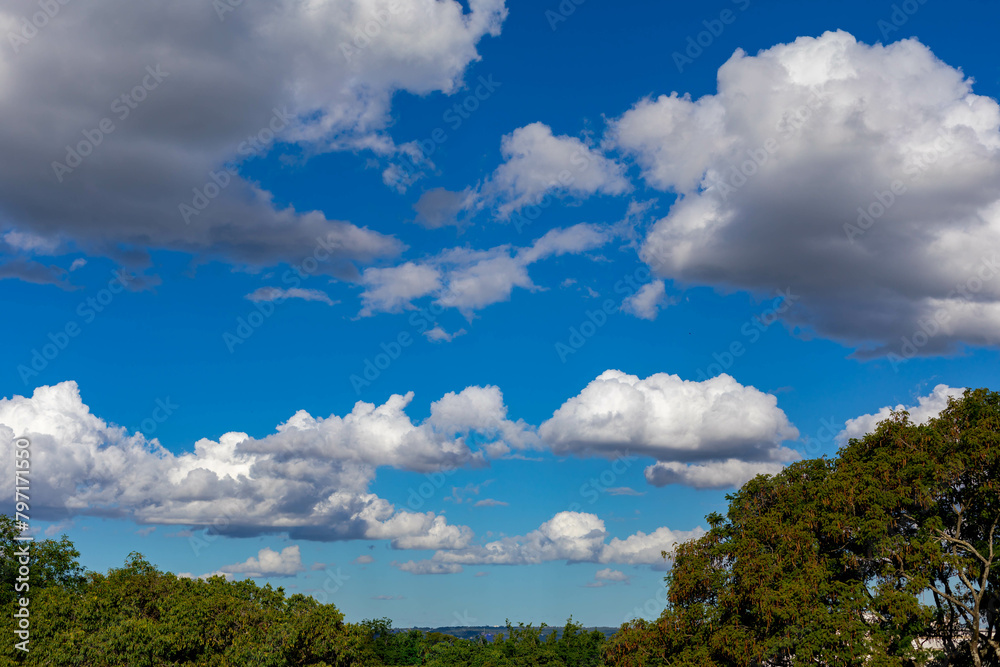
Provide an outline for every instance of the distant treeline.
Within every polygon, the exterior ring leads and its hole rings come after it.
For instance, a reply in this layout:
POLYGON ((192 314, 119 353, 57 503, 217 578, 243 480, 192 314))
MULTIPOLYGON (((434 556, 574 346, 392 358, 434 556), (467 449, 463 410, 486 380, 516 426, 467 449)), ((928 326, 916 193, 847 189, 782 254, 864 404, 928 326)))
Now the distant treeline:
POLYGON ((612 637, 569 620, 560 631, 520 624, 498 629, 456 629, 394 630, 388 618, 349 623, 335 606, 245 580, 179 578, 156 568, 137 553, 130 554, 124 566, 102 574, 82 570, 78 551, 66 537, 33 543, 29 592, 19 581, 18 530, 12 518, 0 515, 0 603, 9 622, 3 624, 0 665, 75 665, 83 667, 239 666, 244 667, 425 665, 435 667, 631 667, 682 666, 686 667, 836 665, 855 667, 1000 667, 1000 394, 982 389, 967 392, 926 425, 914 425, 904 413, 895 413, 872 432, 843 446, 837 457, 797 461, 775 476, 758 476, 730 495, 727 515, 708 515, 709 532, 671 552, 672 567, 666 579, 668 604, 658 620, 626 622, 612 637))

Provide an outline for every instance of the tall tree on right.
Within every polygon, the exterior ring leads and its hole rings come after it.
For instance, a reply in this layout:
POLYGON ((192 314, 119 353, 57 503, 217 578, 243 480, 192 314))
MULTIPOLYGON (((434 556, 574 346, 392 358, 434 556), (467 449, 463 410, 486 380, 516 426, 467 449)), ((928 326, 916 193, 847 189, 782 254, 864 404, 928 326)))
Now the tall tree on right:
MULTIPOLYGON (((843 491, 851 500, 855 514, 855 538, 880 586, 933 601, 931 622, 921 631, 942 644, 947 664, 970 664, 979 667, 1000 667, 1000 526, 1000 394, 981 389, 967 390, 961 399, 952 399, 945 411, 925 425, 914 425, 904 413, 895 414, 862 439, 853 439, 840 452, 838 471, 843 491)), ((892 609, 874 610, 888 616, 892 609)))

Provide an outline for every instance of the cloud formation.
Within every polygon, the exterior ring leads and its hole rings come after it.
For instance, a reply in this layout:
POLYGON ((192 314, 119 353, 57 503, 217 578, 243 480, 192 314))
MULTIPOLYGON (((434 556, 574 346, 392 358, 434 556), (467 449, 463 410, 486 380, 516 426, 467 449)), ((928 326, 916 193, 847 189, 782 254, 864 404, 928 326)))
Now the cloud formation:
MULTIPOLYGON (((610 229, 600 225, 581 223, 567 228, 551 230, 527 247, 516 248, 508 245, 499 246, 486 250, 455 248, 418 262, 407 262, 395 267, 366 269, 361 280, 364 290, 361 296, 363 306, 359 316, 368 316, 378 312, 396 312, 413 308, 413 300, 432 295, 437 305, 447 308, 456 308, 470 321, 475 312, 495 303, 507 301, 516 287, 528 290, 538 290, 528 273, 528 267, 536 262, 561 255, 583 253, 603 246, 614 237, 610 229)), ((453 336, 443 331, 428 337, 436 341, 450 340, 453 336)))
POLYGON ((582 199, 595 194, 621 195, 630 190, 630 185, 625 177, 624 167, 575 137, 553 135, 551 128, 539 121, 517 129, 502 138, 501 153, 504 161, 481 188, 481 199, 487 203, 496 203, 499 217, 504 218, 528 205, 537 204, 547 193, 555 196, 582 199))
POLYGON ((669 304, 669 300, 666 296, 665 283, 661 280, 655 280, 645 284, 634 294, 626 298, 622 303, 622 310, 642 319, 655 320, 659 312, 661 306, 669 304))
POLYGON ((643 379, 610 369, 594 380, 576 396, 566 401, 539 429, 539 436, 558 454, 593 455, 611 457, 626 451, 633 455, 646 455, 670 465, 647 472, 647 480, 653 483, 689 483, 697 487, 714 478, 704 474, 708 469, 689 469, 682 464, 711 462, 715 480, 721 467, 732 466, 726 460, 775 463, 799 459, 797 452, 781 445, 782 441, 797 438, 798 432, 777 404, 776 397, 740 384, 726 374, 701 382, 683 380, 677 376, 660 373, 643 379))
POLYGON ((305 570, 301 558, 300 550, 298 545, 294 545, 284 548, 279 552, 266 547, 259 551, 257 557, 251 557, 245 562, 224 566, 219 571, 226 574, 243 574, 249 577, 291 577, 305 570))
POLYGON ((655 223, 643 243, 642 258, 662 276, 684 283, 764 294, 789 287, 803 298, 800 306, 781 315, 788 323, 857 348, 859 356, 937 354, 954 350, 959 344, 1000 345, 1000 108, 995 100, 972 93, 972 82, 914 39, 869 47, 840 30, 775 46, 752 56, 738 50, 718 71, 718 92, 695 100, 675 93, 641 101, 610 124, 606 141, 636 162, 649 186, 680 195, 667 216, 655 223))
POLYGON ((281 302, 288 299, 299 299, 307 301, 317 301, 331 306, 337 304, 326 293, 316 289, 292 288, 287 289, 271 287, 261 287, 244 297, 253 302, 281 302))
POLYGON ((555 561, 601 563, 664 565, 662 551, 670 551, 677 543, 699 537, 705 532, 700 527, 690 531, 675 531, 662 527, 649 534, 640 531, 623 539, 609 537, 604 522, 594 514, 564 511, 524 536, 507 537, 480 545, 473 545, 460 549, 436 552, 429 561, 410 561, 399 568, 408 571, 427 570, 436 573, 460 572, 463 565, 524 565, 555 561))
MULTIPOLYGON (((208 527, 225 534, 244 535, 287 532, 293 539, 333 540, 352 539, 385 539, 401 550, 465 547, 473 535, 467 527, 449 525, 441 515, 397 510, 391 503, 367 491, 379 466, 424 472, 485 464, 484 452, 470 448, 465 440, 472 429, 502 433, 507 442, 530 445, 531 429, 524 424, 507 421, 502 396, 495 387, 471 388, 444 396, 431 406, 431 415, 422 424, 414 424, 403 411, 414 395, 393 396, 382 406, 359 402, 349 415, 316 418, 301 410, 265 438, 253 439, 242 433, 227 433, 217 440, 199 439, 193 451, 177 454, 90 413, 73 381, 37 388, 32 396, 0 400, 0 450, 11 457, 16 437, 26 437, 31 441, 34 469, 47 471, 32 482, 37 499, 32 507, 39 519, 56 520, 82 515, 130 518, 143 525, 175 524, 208 527)), ((3 483, 12 494, 11 479, 3 483)))
MULTIPOLYGON (((506 12, 503 0, 472 0, 467 12, 457 0, 335 0, 229 4, 184 0, 161 6, 112 0, 62 10, 35 34, 0 51, 0 151, 6 158, 0 168, 1 232, 18 234, 0 248, 9 260, 1 274, 54 283, 58 273, 34 258, 78 250, 132 265, 145 265, 148 249, 168 249, 193 254, 199 261, 220 260, 240 266, 302 261, 322 240, 332 249, 320 272, 351 277, 356 264, 398 254, 403 247, 395 238, 311 211, 275 204, 270 194, 237 175, 239 163, 289 147, 312 154, 335 150, 365 150, 383 158, 411 148, 396 146, 386 132, 392 95, 401 89, 418 95, 459 90, 466 66, 478 59, 477 44, 485 35, 498 35, 506 12)), ((20 34, 20 19, 39 11, 34 0, 10 0, 0 10, 4 34, 20 34)))

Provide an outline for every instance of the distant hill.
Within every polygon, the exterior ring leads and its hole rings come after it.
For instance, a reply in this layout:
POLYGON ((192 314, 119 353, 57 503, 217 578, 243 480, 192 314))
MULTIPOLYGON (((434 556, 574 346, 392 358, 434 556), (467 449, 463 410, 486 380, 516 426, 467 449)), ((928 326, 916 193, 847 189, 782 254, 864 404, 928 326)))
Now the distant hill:
MULTIPOLYGON (((502 635, 506 636, 507 632, 506 626, 447 626, 445 627, 420 627, 412 628, 425 632, 437 632, 450 635, 464 639, 472 639, 486 634, 491 638, 497 635, 502 635)), ((586 627, 583 631, 588 632, 595 630, 601 631, 608 638, 620 629, 616 627, 586 627)), ((553 627, 549 626, 543 629, 541 636, 546 638, 555 631, 559 639, 563 627, 553 627)), ((396 631, 405 631, 411 628, 401 628, 396 631)))

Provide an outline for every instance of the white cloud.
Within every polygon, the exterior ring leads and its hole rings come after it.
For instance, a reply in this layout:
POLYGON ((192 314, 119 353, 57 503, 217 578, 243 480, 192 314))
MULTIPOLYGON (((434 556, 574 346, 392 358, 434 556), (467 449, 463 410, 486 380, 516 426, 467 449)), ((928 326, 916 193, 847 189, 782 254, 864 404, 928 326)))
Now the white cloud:
MULTIPOLYGON (((270 194, 224 171, 224 164, 294 144, 311 153, 333 150, 368 150, 381 159, 410 149, 387 136, 393 93, 402 90, 419 95, 460 90, 465 67, 479 59, 476 46, 485 35, 497 35, 507 11, 502 0, 473 0, 467 13, 457 0, 334 0, 229 4, 179 0, 167 6, 112 0, 81 5, 54 18, 29 43, 0 51, 0 152, 7 158, 0 167, 0 204, 5 211, 18 211, 7 231, 60 241, 59 253, 72 247, 139 266, 147 262, 134 251, 164 248, 237 264, 262 265, 299 261, 312 253, 320 237, 333 249, 319 271, 353 277, 352 263, 398 254, 402 245, 392 237, 329 218, 320 212, 278 207, 270 194), (67 146, 86 142, 85 131, 95 135, 103 117, 114 127, 72 173, 54 173, 52 161, 66 162, 67 146), (130 110, 119 97, 137 87, 143 99, 130 110), (378 34, 362 44, 357 38, 368 24, 378 24, 378 34), (196 199, 206 186, 216 196, 196 199), (179 204, 191 206, 186 222, 179 204), (259 151, 247 138, 260 137, 259 151)), ((15 26, 20 18, 39 11, 35 0, 8 0, 0 9, 0 24, 15 26)), ((6 267, 38 281, 49 267, 22 261, 6 267)))
POLYGON ((433 328, 426 331, 422 334, 432 343, 443 342, 451 342, 455 338, 463 335, 468 332, 463 328, 458 330, 453 333, 449 333, 443 329, 439 324, 433 328))
POLYGON ((376 312, 398 312, 405 308, 412 307, 410 301, 441 289, 441 274, 439 270, 431 266, 407 262, 399 266, 387 268, 368 268, 364 272, 360 283, 366 287, 362 297, 363 307, 359 315, 369 316, 376 312))
POLYGON ((271 287, 262 287, 245 296, 247 299, 253 302, 262 302, 283 301, 287 299, 301 299, 307 301, 316 301, 324 303, 331 306, 337 304, 327 294, 319 290, 315 289, 291 288, 287 289, 271 287))
POLYGON ((482 189, 483 196, 489 201, 497 201, 499 215, 504 218, 526 206, 537 203, 548 193, 579 198, 584 198, 598 193, 616 195, 628 192, 630 186, 624 175, 623 167, 575 137, 554 136, 550 127, 538 122, 517 129, 502 139, 501 152, 505 161, 496 170, 482 189))
POLYGON ((455 192, 440 188, 434 188, 423 193, 413 208, 416 213, 415 222, 428 229, 434 229, 446 226, 461 226, 461 213, 470 207, 475 194, 470 191, 455 192))
POLYGON ((759 474, 775 475, 785 467, 780 463, 744 461, 737 459, 729 459, 722 461, 715 461, 703 464, 688 464, 677 462, 658 462, 646 468, 644 473, 647 481, 654 486, 664 486, 672 484, 684 485, 696 488, 717 488, 738 487, 759 474))
POLYGON ((994 99, 973 94, 971 81, 914 39, 868 47, 844 32, 829 32, 817 38, 802 37, 750 56, 739 50, 718 71, 718 93, 697 99, 675 95, 643 100, 610 125, 606 141, 636 160, 650 186, 680 194, 667 216, 656 223, 645 240, 641 256, 663 276, 689 284, 701 284, 762 294, 789 288, 803 300, 781 316, 789 323, 857 348, 859 354, 934 354, 952 350, 960 343, 1000 345, 1000 268, 995 261, 1000 245, 1000 108, 994 99), (860 209, 871 210, 872 223, 855 234, 860 209))
POLYGON ((488 498, 476 501, 474 505, 476 507, 488 507, 507 506, 510 504, 508 502, 496 500, 491 498, 488 498))
POLYGON ((401 570, 407 572, 418 575, 441 574, 453 574, 462 572, 463 568, 461 565, 436 562, 435 561, 409 561, 401 563, 394 562, 393 564, 401 570))
POLYGON ((293 576, 305 570, 301 558, 299 545, 293 545, 283 549, 279 552, 266 547, 259 551, 257 557, 251 557, 245 562, 224 566, 219 570, 223 573, 230 574, 243 574, 249 577, 288 577, 293 576))
POLYGON ((606 245, 613 237, 611 230, 601 225, 581 223, 564 229, 552 229, 529 246, 520 248, 504 245, 485 250, 454 248, 424 260, 420 263, 408 262, 396 267, 381 269, 366 269, 362 279, 365 289, 361 296, 363 307, 359 315, 364 316, 379 312, 395 312, 412 307, 412 300, 432 294, 440 306, 458 309, 470 321, 475 312, 492 304, 509 300, 514 288, 538 290, 527 272, 530 265, 548 258, 568 254, 578 254, 606 245))
POLYGON ((629 577, 624 572, 605 567, 604 569, 598 570, 595 575, 595 579, 600 581, 629 582, 629 577))
POLYGON ((535 530, 523 536, 507 537, 480 545, 469 546, 463 549, 436 552, 430 560, 407 564, 413 567, 421 566, 430 568, 436 565, 523 565, 554 561, 660 565, 664 563, 661 552, 670 550, 680 542, 699 537, 705 533, 700 527, 690 531, 675 531, 662 527, 649 534, 640 531, 623 539, 608 537, 604 522, 593 514, 565 511, 558 513, 535 530))
POLYGON ((539 429, 539 434, 555 453, 610 456, 623 452, 650 456, 662 461, 703 461, 735 457, 746 460, 771 461, 793 460, 799 456, 795 452, 780 445, 783 440, 798 438, 798 433, 778 406, 776 397, 742 385, 726 374, 701 382, 683 380, 677 376, 660 373, 643 380, 616 370, 608 370, 593 381, 578 395, 566 401, 539 429))
MULTIPOLYGON (((199 439, 191 452, 176 455, 152 441, 96 417, 83 402, 75 382, 37 388, 32 396, 0 400, 0 452, 12 458, 15 436, 30 438, 34 464, 48 472, 32 483, 39 500, 32 507, 40 520, 57 520, 85 515, 123 517, 148 525, 214 526, 218 532, 243 535, 286 532, 295 540, 387 539, 397 548, 434 549, 464 547, 472 536, 468 527, 448 525, 443 516, 400 510, 367 490, 379 465, 414 471, 433 471, 484 464, 484 454, 466 444, 473 429, 485 429, 519 447, 534 445, 531 426, 507 420, 501 393, 494 387, 471 387, 457 394, 451 392, 432 404, 430 418, 415 425, 403 411, 414 395, 394 395, 381 407, 359 401, 345 417, 315 418, 301 410, 269 436, 254 440, 243 433, 227 433, 217 440, 199 439)), ((0 484, 13 494, 12 478, 0 484)))
POLYGON ((353 564, 370 564, 376 561, 372 556, 366 554, 359 556, 353 560, 353 564))
POLYGON ((938 384, 931 393, 925 396, 918 397, 916 405, 910 406, 899 404, 894 408, 887 406, 883 407, 876 413, 862 415, 847 421, 844 428, 836 437, 836 443, 840 446, 846 445, 851 438, 861 438, 865 435, 874 431, 878 423, 889 418, 891 411, 907 411, 912 422, 916 424, 925 424, 931 419, 938 416, 943 409, 947 407, 949 398, 960 398, 966 389, 950 387, 944 384, 938 384))
POLYGON ((660 306, 670 302, 666 297, 665 284, 663 280, 655 280, 642 286, 639 291, 625 299, 622 304, 622 310, 642 319, 655 320, 658 314, 660 306))
POLYGON ((621 495, 632 496, 640 496, 645 495, 645 492, 640 492, 630 487, 609 487, 604 490, 610 495, 617 496, 621 495))

